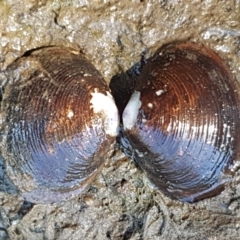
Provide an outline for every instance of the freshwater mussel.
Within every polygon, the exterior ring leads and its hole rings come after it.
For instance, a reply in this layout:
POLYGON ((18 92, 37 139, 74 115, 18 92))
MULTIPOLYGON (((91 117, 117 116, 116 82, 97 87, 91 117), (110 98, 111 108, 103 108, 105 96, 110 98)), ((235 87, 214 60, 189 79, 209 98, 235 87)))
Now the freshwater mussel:
POLYGON ((1 155, 5 161, 7 172, 11 179, 28 201, 44 203, 61 201, 80 193, 100 170, 106 160, 111 154, 114 147, 119 121, 118 112, 108 86, 100 74, 86 58, 79 52, 73 49, 64 47, 48 47, 29 52, 12 64, 4 73, 6 80, 2 83, 1 110, 1 155))
POLYGON ((185 202, 194 202, 217 195, 224 189, 224 184, 235 169, 234 164, 239 157, 239 123, 239 97, 237 85, 224 62, 214 51, 202 45, 189 42, 178 42, 163 46, 148 60, 141 73, 134 88, 133 94, 123 112, 122 118, 123 122, 122 147, 127 154, 131 156, 154 184, 164 193, 170 197, 185 202))
MULTIPOLYGON (((222 59, 212 50, 199 44, 181 42, 166 45, 159 49, 153 57, 148 60, 137 80, 133 93, 122 114, 123 130, 121 134, 122 149, 139 165, 152 182, 156 184, 162 192, 174 199, 186 202, 194 202, 220 194, 228 177, 235 169, 240 150, 238 143, 240 137, 237 133, 240 124, 239 115, 239 100, 238 87, 222 59)), ((29 52, 15 62, 3 73, 5 77, 1 85, 1 141, 0 148, 9 176, 28 201, 44 203, 61 201, 80 193, 100 171, 105 159, 111 155, 118 131, 118 112, 107 85, 100 74, 82 54, 75 50, 63 47, 49 47, 29 52)), ((125 101, 124 92, 120 88, 118 99, 125 101)))

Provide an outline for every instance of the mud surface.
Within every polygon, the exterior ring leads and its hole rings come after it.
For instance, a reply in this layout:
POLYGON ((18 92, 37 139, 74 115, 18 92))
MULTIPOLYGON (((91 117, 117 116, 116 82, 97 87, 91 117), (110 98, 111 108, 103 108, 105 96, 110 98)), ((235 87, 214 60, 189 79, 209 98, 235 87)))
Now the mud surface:
MULTIPOLYGON (((203 43, 212 48, 227 62, 236 80, 240 85, 240 54, 239 50, 240 24, 240 4, 239 0, 231 1, 197 1, 159 0, 161 1, 127 0, 120 1, 96 0, 92 1, 84 0, 62 1, 5 0, 0 2, 0 67, 2 71, 16 59, 29 50, 50 45, 64 45, 79 48, 102 74, 108 83, 113 76, 123 73, 138 63, 143 55, 147 58, 153 54, 163 44, 178 40, 190 40, 203 43)), ((239 239, 240 233, 240 171, 236 172, 234 178, 226 185, 226 189, 218 196, 195 204, 184 204, 170 199, 161 194, 134 165, 131 161, 118 151, 105 165, 103 170, 85 193, 61 204, 33 204, 25 202, 6 175, 3 159, 0 163, 0 239, 25 239, 29 240, 78 239, 134 239, 239 239)))

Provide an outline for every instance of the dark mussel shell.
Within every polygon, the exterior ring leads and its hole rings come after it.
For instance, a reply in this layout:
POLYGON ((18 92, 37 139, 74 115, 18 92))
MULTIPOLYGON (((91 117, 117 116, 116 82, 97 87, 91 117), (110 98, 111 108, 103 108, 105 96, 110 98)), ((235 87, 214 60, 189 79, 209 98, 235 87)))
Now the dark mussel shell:
POLYGON ((219 194, 223 189, 234 160, 239 158, 239 141, 240 136, 237 132, 239 128, 239 100, 236 85, 227 67, 216 53, 200 44, 180 42, 166 45, 159 49, 155 55, 148 60, 141 73, 132 95, 123 113, 123 122, 124 134, 122 140, 123 147, 128 154, 132 154, 135 161, 143 170, 154 184, 164 193, 172 198, 185 202, 195 202, 219 194))
POLYGON ((100 74, 82 54, 70 48, 58 47, 50 47, 33 51, 18 60, 6 70, 7 82, 4 87, 4 93, 2 97, 1 108, 2 123, 1 128, 1 153, 5 162, 9 176, 28 201, 44 203, 61 201, 80 193, 91 180, 100 170, 104 162, 110 155, 114 146, 119 121, 118 112, 107 85, 100 74))

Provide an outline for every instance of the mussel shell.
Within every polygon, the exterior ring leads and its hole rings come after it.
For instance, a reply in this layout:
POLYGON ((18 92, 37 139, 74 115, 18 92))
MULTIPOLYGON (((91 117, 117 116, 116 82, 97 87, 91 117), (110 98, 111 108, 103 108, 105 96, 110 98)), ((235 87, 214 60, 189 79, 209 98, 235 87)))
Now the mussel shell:
POLYGON ((109 91, 108 86, 100 74, 90 62, 80 53, 73 49, 62 47, 50 47, 30 52, 27 56, 22 57, 7 69, 6 74, 8 78, 1 103, 1 115, 4 120, 1 126, 2 134, 1 153, 5 160, 9 176, 28 201, 44 203, 61 201, 80 193, 100 170, 106 160, 110 155, 114 147, 119 118, 117 109, 109 91))
POLYGON ((200 44, 181 42, 166 45, 159 49, 153 57, 148 60, 141 73, 132 96, 123 112, 123 121, 124 135, 122 139, 123 148, 128 155, 132 154, 134 159, 147 175, 151 181, 157 185, 161 191, 172 198, 185 202, 195 202, 219 194, 223 189, 234 160, 239 158, 239 141, 240 136, 238 132, 239 126, 239 98, 236 84, 227 67, 219 56, 212 50, 200 44))

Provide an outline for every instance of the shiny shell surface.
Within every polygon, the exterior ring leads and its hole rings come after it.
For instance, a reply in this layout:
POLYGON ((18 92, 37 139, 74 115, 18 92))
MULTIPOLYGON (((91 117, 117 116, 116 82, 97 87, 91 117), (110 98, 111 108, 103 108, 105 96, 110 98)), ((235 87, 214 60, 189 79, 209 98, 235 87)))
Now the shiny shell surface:
POLYGON ((5 85, 1 103, 1 116, 3 120, 1 127, 1 153, 6 165, 7 171, 11 179, 28 201, 44 203, 62 201, 80 193, 91 180, 98 173, 113 149, 117 132, 119 118, 117 109, 108 87, 101 75, 83 55, 73 49, 61 47, 50 47, 33 51, 19 59, 6 70, 7 81, 5 85))
POLYGON ((141 73, 134 90, 135 90, 123 112, 123 131, 122 144, 128 154, 132 155, 134 160, 142 169, 153 183, 164 193, 172 198, 185 202, 194 202, 217 195, 224 189, 224 184, 227 180, 234 160, 239 158, 239 100, 237 86, 223 61, 214 51, 200 44, 180 42, 166 45, 159 49, 153 57, 148 60, 141 73))

